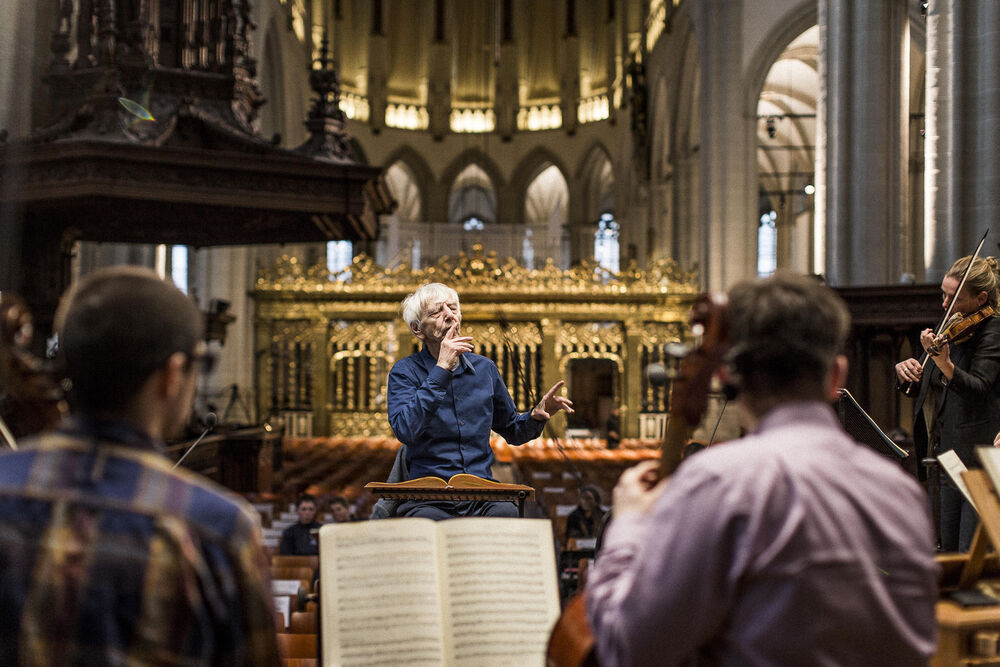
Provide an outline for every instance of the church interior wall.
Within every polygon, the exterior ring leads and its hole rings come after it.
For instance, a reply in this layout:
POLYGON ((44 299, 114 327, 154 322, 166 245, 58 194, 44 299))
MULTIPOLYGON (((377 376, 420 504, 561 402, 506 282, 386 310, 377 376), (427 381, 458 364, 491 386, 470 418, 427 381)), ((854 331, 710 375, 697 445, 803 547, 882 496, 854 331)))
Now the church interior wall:
MULTIPOLYGON (((756 109, 769 72, 788 44, 818 22, 818 2, 771 0, 716 3, 686 0, 670 10, 669 20, 652 49, 644 54, 647 109, 644 135, 634 129, 633 99, 628 88, 628 48, 641 38, 644 24, 640 9, 657 3, 624 0, 614 3, 616 18, 601 28, 590 24, 567 42, 563 34, 564 2, 538 3, 541 24, 556 28, 531 30, 519 14, 512 44, 501 45, 502 54, 548 38, 547 67, 531 68, 531 59, 518 60, 511 91, 500 70, 489 94, 558 98, 570 89, 582 96, 604 85, 621 92, 620 104, 612 104, 608 119, 545 130, 479 134, 397 129, 384 124, 384 103, 390 97, 433 105, 460 89, 436 88, 441 67, 450 67, 449 50, 427 38, 409 61, 406 46, 394 41, 411 15, 425 12, 414 34, 422 40, 435 29, 423 2, 384 1, 384 34, 372 35, 370 1, 341 1, 340 17, 324 16, 325 26, 315 26, 314 16, 325 3, 299 3, 307 13, 297 18, 283 0, 259 0, 252 4, 256 23, 253 46, 266 103, 260 114, 261 136, 280 134, 282 147, 301 143, 309 98, 308 69, 313 44, 327 28, 346 90, 383 99, 372 103, 373 121, 348 120, 347 128, 371 163, 387 167, 401 160, 412 173, 419 192, 421 223, 447 224, 449 195, 455 176, 471 163, 481 166, 494 183, 499 225, 524 226, 526 190, 536 174, 551 163, 563 174, 569 194, 566 223, 572 261, 588 258, 599 204, 593 172, 595 165, 610 162, 615 219, 621 224, 621 256, 642 265, 670 257, 686 268, 698 264, 703 287, 722 288, 756 272, 755 220, 761 200, 760 137, 764 127, 756 109), (574 57, 579 67, 572 83, 561 80, 574 57), (592 53, 581 43, 601 40, 592 53), (563 53, 575 43, 578 51, 572 58, 563 53), (734 26, 733 40, 723 39, 734 26)), ((227 300, 236 315, 211 392, 233 384, 251 386, 253 368, 245 353, 252 345, 253 302, 247 295, 259 266, 271 265, 281 254, 295 255, 308 263, 323 261, 321 243, 193 251, 191 280, 203 308, 213 299, 227 300)), ((9 0, 0 4, 0 20, 10 38, 0 42, 0 124, 14 141, 48 120, 48 90, 41 82, 48 63, 51 32, 59 3, 9 0)), ((926 24, 916 2, 905 2, 909 18, 909 145, 898 257, 890 258, 901 274, 920 282, 938 280, 940 268, 928 269, 930 252, 940 255, 949 227, 924 222, 930 189, 924 164, 923 110, 927 104, 926 24)), ((778 266, 809 272, 825 272, 816 203, 801 195, 786 201, 767 195, 783 222, 778 237, 778 266)), ((89 265, 150 257, 149 250, 106 249, 87 251, 89 265)), ((784 119, 795 132, 816 142, 815 119, 784 119)), ((816 167, 817 156, 803 151, 793 168, 807 173, 816 167)), ((588 12, 605 3, 576 3, 581 20, 592 20, 588 12)), ((863 225, 854 225, 862 243, 872 237, 863 225)), ((397 228, 394 248, 406 247, 397 228)), ((448 23, 458 15, 448 0, 448 23)), ((517 1, 518 12, 534 3, 517 1)))

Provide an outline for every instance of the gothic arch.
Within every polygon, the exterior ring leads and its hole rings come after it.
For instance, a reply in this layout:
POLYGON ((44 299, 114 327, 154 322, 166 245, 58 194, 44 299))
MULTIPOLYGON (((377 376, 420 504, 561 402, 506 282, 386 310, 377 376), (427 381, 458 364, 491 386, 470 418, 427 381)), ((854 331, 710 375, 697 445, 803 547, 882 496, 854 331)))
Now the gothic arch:
POLYGON ((806 0, 791 10, 780 20, 775 22, 775 29, 761 41, 761 46, 750 60, 746 70, 746 90, 744 94, 744 109, 749 118, 757 115, 757 105, 767 76, 772 66, 785 49, 795 38, 818 22, 817 3, 806 0))
POLYGON ((612 179, 614 179, 614 163, 609 152, 604 145, 596 141, 587 151, 578 167, 576 176, 579 191, 577 211, 578 215, 577 219, 589 222, 595 221, 602 211, 601 202, 601 195, 607 184, 601 182, 601 175, 606 165, 610 167, 612 179))
POLYGON ((425 221, 429 220, 430 195, 435 182, 432 171, 423 156, 410 146, 404 145, 391 152, 383 164, 383 168, 387 169, 398 162, 403 163, 409 170, 413 176, 418 189, 422 203, 421 210, 421 219, 425 221))
POLYGON ((512 214, 509 219, 518 224, 526 224, 524 205, 528 188, 541 171, 549 165, 555 166, 561 173, 568 186, 570 200, 567 207, 567 213, 575 198, 573 188, 568 171, 562 161, 550 150, 542 146, 536 146, 520 160, 514 170, 509 186, 505 188, 501 196, 503 201, 509 204, 512 214))

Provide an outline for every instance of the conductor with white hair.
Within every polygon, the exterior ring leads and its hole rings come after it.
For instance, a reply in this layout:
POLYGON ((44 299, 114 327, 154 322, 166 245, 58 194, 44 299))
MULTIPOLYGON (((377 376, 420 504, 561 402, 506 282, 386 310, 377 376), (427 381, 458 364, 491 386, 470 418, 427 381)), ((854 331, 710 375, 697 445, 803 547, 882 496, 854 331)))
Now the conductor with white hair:
MULTIPOLYGON (((494 457, 489 442, 491 429, 513 445, 519 445, 540 436, 546 422, 560 409, 573 413, 572 402, 558 393, 565 382, 558 381, 529 413, 519 413, 494 361, 473 352, 473 338, 461 334, 461 315, 458 293, 440 282, 422 285, 401 304, 402 317, 415 337, 423 343, 421 350, 398 361, 389 373, 387 387, 388 419, 396 437, 407 446, 406 464, 409 479, 432 476, 448 479, 459 472, 490 479, 494 457)), ((396 516, 417 516, 439 520, 462 516, 517 516, 516 506, 509 501, 404 501, 396 510, 396 516)))

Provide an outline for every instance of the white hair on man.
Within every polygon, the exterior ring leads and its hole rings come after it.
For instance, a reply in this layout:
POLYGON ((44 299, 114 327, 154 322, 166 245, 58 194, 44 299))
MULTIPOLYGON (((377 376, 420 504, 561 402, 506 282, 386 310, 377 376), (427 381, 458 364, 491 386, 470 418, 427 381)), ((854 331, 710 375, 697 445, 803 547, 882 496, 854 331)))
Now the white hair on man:
POLYGON ((400 309, 403 320, 412 328, 418 328, 422 316, 427 304, 445 301, 459 303, 459 298, 456 290, 441 283, 429 283, 423 285, 404 299, 400 309))

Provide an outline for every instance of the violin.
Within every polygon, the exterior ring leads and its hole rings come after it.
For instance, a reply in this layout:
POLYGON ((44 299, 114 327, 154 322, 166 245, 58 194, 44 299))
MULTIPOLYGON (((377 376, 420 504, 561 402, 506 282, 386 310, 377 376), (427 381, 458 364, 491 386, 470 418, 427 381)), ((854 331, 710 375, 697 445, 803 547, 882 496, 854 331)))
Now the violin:
MULTIPOLYGON (((689 321, 696 340, 696 346, 684 356, 679 365, 678 376, 672 380, 669 418, 661 450, 659 473, 661 479, 673 473, 680 464, 684 446, 704 416, 712 378, 722 363, 729 346, 729 328, 726 313, 727 300, 724 294, 703 294, 693 306, 689 321)), ((551 633, 547 649, 547 664, 551 667, 594 667, 598 665, 592 633, 587 622, 585 593, 578 593, 567 604, 551 633)))
POLYGON ((987 304, 976 311, 966 316, 956 313, 950 318, 943 329, 935 337, 927 352, 932 356, 937 356, 944 345, 964 342, 972 336, 979 325, 987 319, 995 314, 993 307, 987 304))
POLYGON ((0 298, 0 387, 3 391, 0 397, 0 444, 16 449, 16 439, 49 430, 68 412, 63 390, 55 380, 51 363, 36 357, 30 350, 34 331, 33 318, 26 304, 19 298, 10 293, 1 293, 0 298))

